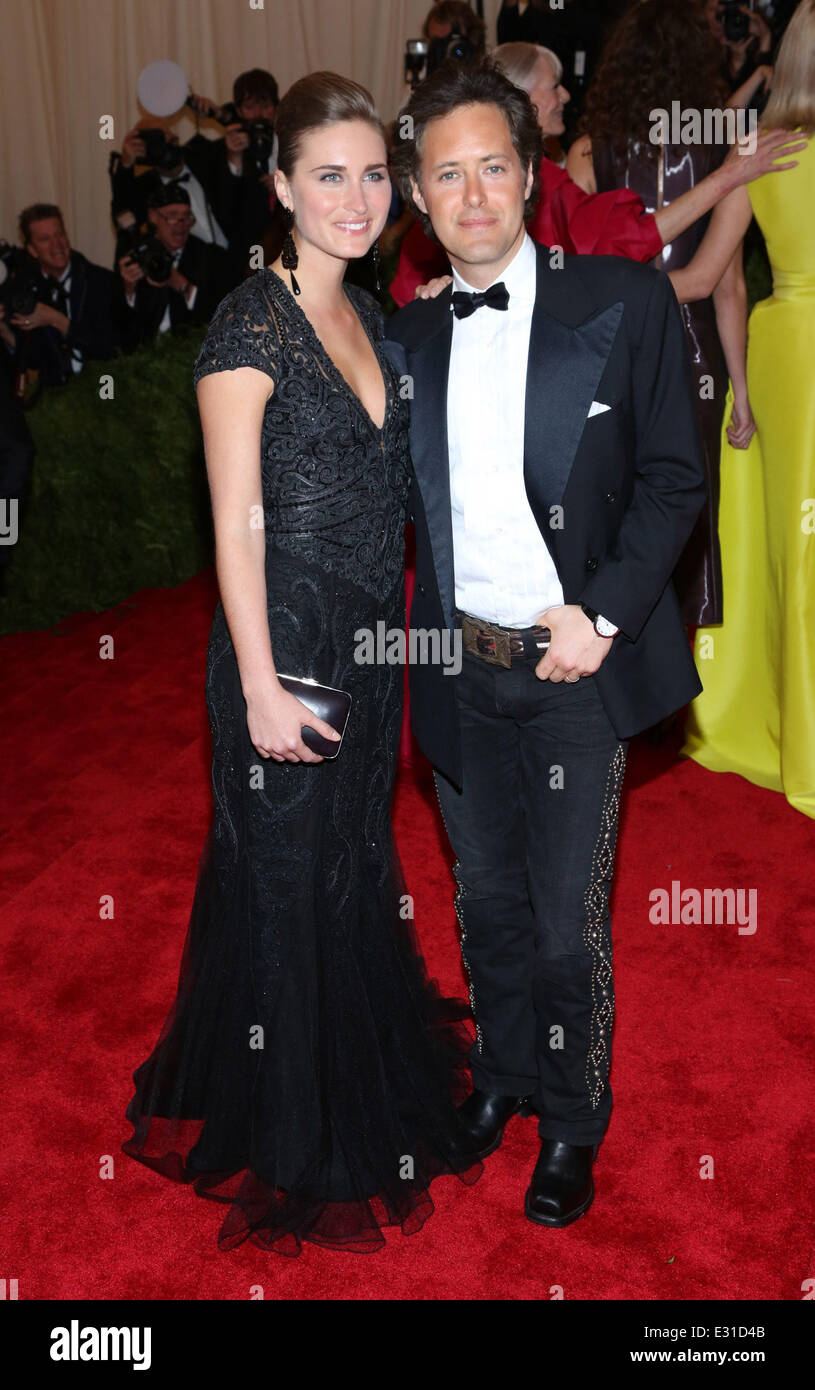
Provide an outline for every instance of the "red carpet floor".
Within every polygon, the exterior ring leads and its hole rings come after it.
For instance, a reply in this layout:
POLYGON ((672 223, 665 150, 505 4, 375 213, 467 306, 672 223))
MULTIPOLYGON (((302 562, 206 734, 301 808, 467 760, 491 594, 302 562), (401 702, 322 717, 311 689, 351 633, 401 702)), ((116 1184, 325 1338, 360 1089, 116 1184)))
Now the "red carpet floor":
MULTIPOLYGON (((203 659, 215 596, 208 573, 176 589, 143 592, 106 615, 76 615, 51 632, 23 634, 2 640, 2 763, 6 788, 3 843, 2 1089, 4 1120, 0 1275, 18 1279, 19 1299, 243 1299, 260 1283, 267 1298, 408 1299, 597 1299, 801 1299, 803 1281, 813 1273, 812 1141, 815 1089, 813 1047, 814 825, 775 794, 675 759, 675 745, 631 748, 613 901, 617 1006, 613 1071, 615 1112, 595 1169, 597 1197, 588 1215, 561 1233, 532 1226, 522 1215, 522 1197, 537 1153, 534 1121, 517 1117, 474 1188, 444 1178, 432 1186, 437 1211, 417 1235, 389 1234, 386 1248, 368 1256, 306 1248, 295 1261, 247 1245, 224 1255, 215 1246, 222 1209, 121 1155, 132 1071, 153 1046, 172 999, 200 850, 210 813, 203 659), (741 936, 736 925, 651 925, 649 893, 675 880, 685 887, 758 889, 758 930, 741 936), (114 660, 100 660, 100 638, 114 637, 114 660), (113 919, 99 915, 104 896, 114 899, 113 919)), ((423 764, 401 772, 396 807, 397 832, 428 965, 446 991, 464 992, 447 853, 423 764)))

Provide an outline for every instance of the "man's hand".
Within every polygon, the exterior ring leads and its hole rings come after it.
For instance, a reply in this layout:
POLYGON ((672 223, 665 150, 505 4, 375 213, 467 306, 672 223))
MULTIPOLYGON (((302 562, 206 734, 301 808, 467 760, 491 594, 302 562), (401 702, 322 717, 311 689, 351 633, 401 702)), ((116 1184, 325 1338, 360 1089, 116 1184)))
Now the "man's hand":
POLYGON ((124 136, 122 148, 122 165, 126 168, 131 168, 137 159, 145 157, 146 149, 141 132, 138 127, 134 127, 124 136))
POLYGON ((614 639, 600 637, 596 632, 593 624, 579 605, 569 604, 552 608, 538 618, 537 623, 550 629, 551 641, 547 651, 534 668, 538 679, 573 683, 581 677, 594 674, 607 656, 614 639))
MULTIPOLYGON (((186 298, 193 287, 192 282, 181 273, 175 265, 173 267, 168 281, 163 282, 159 287, 169 287, 169 289, 181 294, 186 298)), ((157 282, 150 281, 148 276, 148 282, 153 284, 157 282)))
POLYGON ((67 316, 43 302, 38 302, 30 315, 15 313, 10 321, 13 326, 32 330, 44 326, 53 326, 58 328, 64 333, 67 329, 68 320, 67 316))
POLYGON ((199 94, 191 93, 189 100, 189 104, 200 116, 209 117, 211 112, 218 108, 215 102, 199 94))
POLYGON ((144 269, 128 254, 120 258, 118 262, 118 269, 128 295, 132 294, 135 290, 136 285, 139 280, 146 277, 144 269))
POLYGON ((243 152, 249 147, 249 135, 238 122, 226 127, 224 136, 228 160, 236 169, 242 171, 243 165, 243 152))

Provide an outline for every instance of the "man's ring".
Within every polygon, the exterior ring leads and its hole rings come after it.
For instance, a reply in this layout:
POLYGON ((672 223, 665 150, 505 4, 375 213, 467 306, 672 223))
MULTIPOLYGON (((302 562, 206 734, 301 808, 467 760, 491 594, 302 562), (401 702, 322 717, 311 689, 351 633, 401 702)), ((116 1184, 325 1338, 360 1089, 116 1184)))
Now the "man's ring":
POLYGON ((567 683, 576 683, 580 678, 579 676, 570 680, 570 678, 566 677, 565 679, 567 683))

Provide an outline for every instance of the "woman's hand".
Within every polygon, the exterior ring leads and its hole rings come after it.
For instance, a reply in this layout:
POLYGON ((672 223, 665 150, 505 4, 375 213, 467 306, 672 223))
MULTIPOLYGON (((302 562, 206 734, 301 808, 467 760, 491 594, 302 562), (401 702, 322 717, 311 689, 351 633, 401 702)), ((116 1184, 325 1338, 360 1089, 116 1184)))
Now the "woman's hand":
POLYGON ((735 400, 730 421, 727 426, 726 432, 729 443, 734 447, 740 449, 746 449, 752 437, 756 432, 756 426, 750 405, 749 400, 745 398, 741 400, 735 400))
POLYGON ((339 735, 329 724, 319 718, 292 694, 284 689, 276 677, 261 695, 247 697, 247 724, 251 742, 262 757, 269 757, 278 762, 320 762, 324 760, 322 756, 314 752, 302 741, 302 727, 307 724, 318 733, 333 741, 339 741, 339 735))
POLYGON ((415 291, 414 298, 421 299, 436 298, 452 281, 452 276, 447 275, 432 278, 427 284, 418 286, 415 291))
POLYGON ((732 189, 769 173, 796 167, 798 161, 788 157, 807 148, 808 140, 798 132, 774 128, 759 132, 753 153, 744 153, 745 146, 735 141, 722 165, 722 171, 730 175, 729 184, 732 189), (781 157, 786 159, 786 163, 774 163, 781 157))

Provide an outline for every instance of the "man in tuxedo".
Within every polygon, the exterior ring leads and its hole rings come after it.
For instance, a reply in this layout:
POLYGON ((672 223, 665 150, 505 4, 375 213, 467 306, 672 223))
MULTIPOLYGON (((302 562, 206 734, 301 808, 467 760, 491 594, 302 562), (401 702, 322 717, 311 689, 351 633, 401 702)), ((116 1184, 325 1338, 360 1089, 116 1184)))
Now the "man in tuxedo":
POLYGON ((30 283, 38 299, 30 313, 12 313, 6 322, 15 335, 16 362, 19 369, 37 369, 44 385, 65 384, 90 359, 110 359, 118 346, 118 335, 114 317, 114 276, 109 269, 95 264, 71 246, 60 208, 49 203, 36 203, 22 210, 19 221, 20 233, 32 270, 30 283))
POLYGON ((168 277, 157 280, 128 253, 120 257, 118 266, 121 278, 118 309, 124 351, 129 351, 178 325, 207 322, 228 288, 228 266, 226 254, 221 248, 202 241, 190 232, 194 219, 190 206, 190 198, 182 184, 166 184, 149 195, 148 222, 155 240, 167 254, 170 265, 168 277))
POLYGON ((701 691, 670 577, 704 499, 705 486, 687 347, 673 288, 661 272, 615 257, 566 256, 531 242, 523 224, 532 211, 541 137, 530 99, 489 62, 444 65, 415 91, 394 162, 403 191, 447 250, 455 282, 434 299, 414 301, 389 321, 386 346, 397 369, 412 382, 411 449, 414 471, 409 508, 416 530, 416 578, 411 628, 462 630, 462 671, 452 678, 437 664, 410 666, 413 730, 433 767, 443 818, 456 858, 456 903, 477 1031, 471 1057, 474 1090, 460 1111, 472 1145, 483 1156, 497 1148, 509 1116, 530 1106, 539 1117, 540 1152, 525 1199, 526 1216, 542 1225, 562 1227, 584 1214, 594 1197, 592 1165, 612 1112, 609 1079, 614 1001, 609 907, 619 804, 628 740, 695 697, 701 691))

